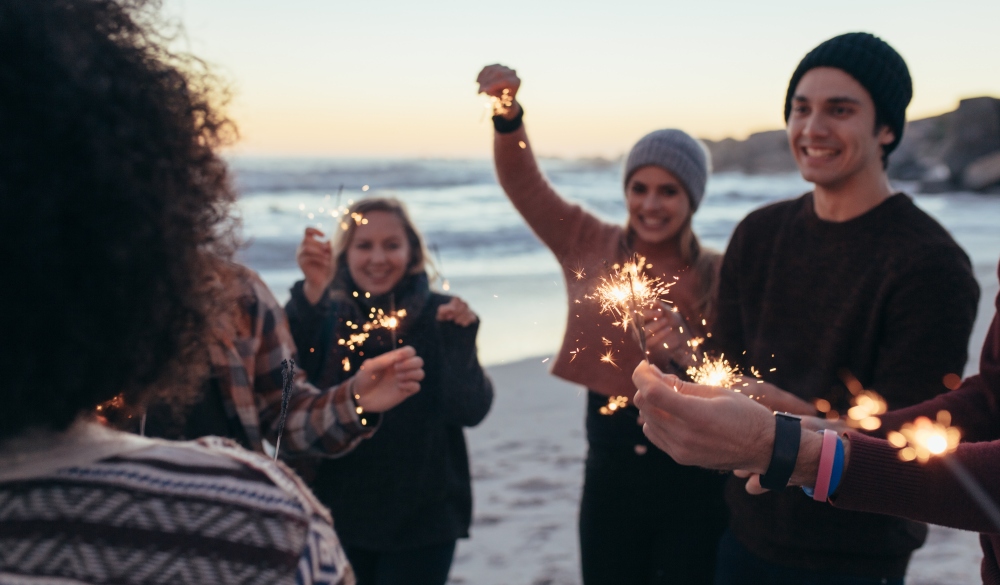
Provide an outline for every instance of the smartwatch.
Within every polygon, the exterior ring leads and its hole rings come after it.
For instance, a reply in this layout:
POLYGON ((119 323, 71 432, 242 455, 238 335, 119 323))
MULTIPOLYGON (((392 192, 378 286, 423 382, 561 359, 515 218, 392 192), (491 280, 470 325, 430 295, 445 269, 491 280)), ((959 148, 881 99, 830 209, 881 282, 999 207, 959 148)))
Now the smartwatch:
POLYGON ((799 417, 787 413, 775 412, 775 435, 773 449, 770 462, 766 473, 760 476, 760 483, 762 487, 774 491, 781 491, 786 487, 794 469, 800 445, 801 435, 801 422, 799 417))

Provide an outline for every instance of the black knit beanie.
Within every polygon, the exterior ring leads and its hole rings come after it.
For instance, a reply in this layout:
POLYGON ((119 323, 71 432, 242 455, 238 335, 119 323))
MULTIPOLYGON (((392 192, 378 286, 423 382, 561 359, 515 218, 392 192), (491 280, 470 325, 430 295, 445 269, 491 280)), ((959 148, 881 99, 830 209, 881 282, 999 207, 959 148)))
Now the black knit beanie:
POLYGON ((812 69, 819 67, 832 67, 840 69, 854 77, 869 93, 873 100, 879 121, 889 126, 895 137, 895 141, 884 147, 883 161, 896 147, 902 138, 905 122, 905 111, 912 97, 912 83, 906 63, 892 47, 879 38, 868 33, 847 33, 825 41, 808 53, 799 64, 792 76, 787 90, 784 113, 786 123, 790 115, 794 93, 803 75, 812 69))

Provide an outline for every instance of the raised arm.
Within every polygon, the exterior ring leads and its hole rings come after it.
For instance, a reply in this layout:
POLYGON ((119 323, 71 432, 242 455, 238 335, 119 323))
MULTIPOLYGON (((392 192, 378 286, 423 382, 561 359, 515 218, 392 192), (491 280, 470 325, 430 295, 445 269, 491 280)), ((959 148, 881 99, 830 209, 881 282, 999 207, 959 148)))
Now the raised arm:
POLYGON ((477 79, 480 92, 510 104, 499 108, 503 112, 497 114, 503 121, 495 124, 494 152, 496 172, 501 186, 515 207, 538 237, 562 260, 582 242, 591 241, 609 226, 576 204, 569 203, 560 196, 544 176, 539 167, 521 119, 523 111, 516 97, 521 82, 514 70, 501 65, 489 65, 482 70, 477 79))

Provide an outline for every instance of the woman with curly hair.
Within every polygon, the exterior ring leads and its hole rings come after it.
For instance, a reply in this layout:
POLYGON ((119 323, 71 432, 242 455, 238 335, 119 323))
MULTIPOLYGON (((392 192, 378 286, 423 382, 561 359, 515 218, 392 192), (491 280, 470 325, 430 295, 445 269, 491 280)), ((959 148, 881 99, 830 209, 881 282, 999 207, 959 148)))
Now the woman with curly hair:
POLYGON ((353 583, 353 575, 335 535, 329 513, 288 470, 219 438, 190 443, 166 442, 112 431, 95 423, 91 414, 98 405, 119 395, 129 404, 144 404, 154 395, 179 401, 185 387, 201 391, 207 342, 230 295, 223 294, 221 277, 234 247, 230 209, 234 198, 226 168, 215 149, 234 134, 221 110, 218 83, 195 58, 170 52, 160 30, 155 3, 138 0, 6 0, 0 4, 0 251, 3 255, 2 290, 11 307, 0 318, 0 366, 6 374, 0 395, 0 568, 0 581, 80 583, 353 583))

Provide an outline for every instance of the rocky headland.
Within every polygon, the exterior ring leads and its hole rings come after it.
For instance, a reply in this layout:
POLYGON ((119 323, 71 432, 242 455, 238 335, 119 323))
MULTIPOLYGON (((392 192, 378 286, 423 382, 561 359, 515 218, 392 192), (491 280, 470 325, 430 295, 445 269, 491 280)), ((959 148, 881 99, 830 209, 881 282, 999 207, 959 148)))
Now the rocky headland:
MULTIPOLYGON (((917 182, 921 192, 973 191, 1000 193, 1000 99, 988 96, 961 100, 957 109, 941 115, 908 122, 902 141, 891 157, 888 171, 891 178, 917 182)), ((797 169, 789 150, 784 129, 751 134, 746 140, 725 139, 720 141, 704 140, 712 154, 715 172, 740 172, 755 174, 789 172, 797 169)))

